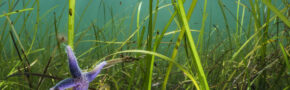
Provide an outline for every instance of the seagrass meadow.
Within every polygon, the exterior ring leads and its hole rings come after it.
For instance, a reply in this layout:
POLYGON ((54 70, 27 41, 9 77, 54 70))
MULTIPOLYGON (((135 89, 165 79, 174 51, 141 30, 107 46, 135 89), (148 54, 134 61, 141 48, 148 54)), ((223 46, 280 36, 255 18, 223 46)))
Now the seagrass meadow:
MULTIPOLYGON (((289 63, 290 49, 290 4, 289 0, 0 0, 0 90, 37 90, 58 89, 53 87, 65 82, 66 78, 74 78, 75 82, 80 78, 85 78, 76 76, 80 72, 96 71, 95 77, 90 79, 88 90, 207 90, 290 90, 290 61, 289 63), (74 67, 83 70, 76 73, 74 67), (70 62, 75 60, 79 62, 74 65, 70 62)), ((77 89, 78 84, 66 87, 72 89, 77 89)), ((83 73, 86 75, 91 73, 83 73)))

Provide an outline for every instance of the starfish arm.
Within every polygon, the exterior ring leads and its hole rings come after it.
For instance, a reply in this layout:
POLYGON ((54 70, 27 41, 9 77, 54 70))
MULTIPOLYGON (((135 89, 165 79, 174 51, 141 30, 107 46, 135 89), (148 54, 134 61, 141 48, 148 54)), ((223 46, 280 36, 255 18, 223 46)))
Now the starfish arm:
POLYGON ((95 77, 99 74, 102 69, 107 63, 108 62, 104 61, 102 62, 95 67, 94 70, 91 71, 87 73, 86 72, 86 76, 89 81, 89 82, 93 81, 95 77))
POLYGON ((81 71, 80 67, 78 65, 77 59, 75 55, 74 54, 74 53, 69 45, 68 47, 67 45, 66 50, 68 58, 69 65, 69 69, 73 78, 78 77, 80 77, 82 72, 81 71))
POLYGON ((50 90, 62 90, 76 86, 78 85, 75 83, 73 78, 68 78, 66 79, 65 79, 56 84, 54 87, 50 88, 50 90))
POLYGON ((89 84, 87 84, 85 85, 74 86, 73 89, 74 90, 88 90, 89 86, 89 84))

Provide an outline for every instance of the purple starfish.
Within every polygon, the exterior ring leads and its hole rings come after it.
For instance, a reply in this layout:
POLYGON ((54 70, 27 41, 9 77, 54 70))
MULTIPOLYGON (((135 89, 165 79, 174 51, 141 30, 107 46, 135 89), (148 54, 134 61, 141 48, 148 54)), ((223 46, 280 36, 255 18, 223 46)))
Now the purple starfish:
POLYGON ((101 63, 94 68, 95 69, 89 72, 82 73, 81 69, 79 68, 77 60, 74 54, 74 53, 70 47, 71 46, 66 46, 66 50, 68 58, 70 73, 71 71, 72 78, 68 78, 61 81, 54 86, 55 87, 50 88, 50 90, 62 90, 73 87, 73 90, 87 90, 89 86, 89 83, 94 80, 95 77, 99 74, 101 70, 107 63, 106 61, 101 62, 101 63))

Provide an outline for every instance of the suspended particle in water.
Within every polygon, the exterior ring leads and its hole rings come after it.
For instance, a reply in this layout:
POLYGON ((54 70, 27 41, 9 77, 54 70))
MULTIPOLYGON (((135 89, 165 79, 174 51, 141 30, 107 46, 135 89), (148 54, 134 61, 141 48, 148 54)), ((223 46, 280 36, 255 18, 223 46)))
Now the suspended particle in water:
POLYGON ((61 34, 57 36, 57 40, 61 43, 67 42, 67 37, 64 35, 61 34))

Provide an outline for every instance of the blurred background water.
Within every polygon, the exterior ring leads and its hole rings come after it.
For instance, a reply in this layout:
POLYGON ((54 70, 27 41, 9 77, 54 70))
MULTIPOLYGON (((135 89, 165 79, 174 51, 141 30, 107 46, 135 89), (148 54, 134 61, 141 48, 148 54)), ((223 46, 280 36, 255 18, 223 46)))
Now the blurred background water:
MULTIPOLYGON (((75 51, 80 63, 80 67, 87 69, 97 60, 115 52, 122 42, 129 38, 138 28, 137 19, 138 6, 141 5, 140 12, 140 33, 144 26, 145 33, 144 40, 147 39, 149 16, 149 0, 76 0, 75 27, 75 40, 76 44, 75 51), (106 42, 113 42, 113 44, 103 43, 102 42, 96 43, 94 40, 106 42), (97 37, 94 35, 98 32, 97 37), (93 48, 95 50, 88 51, 93 48)), ((252 10, 249 0, 241 0, 241 3, 248 7, 239 6, 238 26, 242 31, 237 32, 237 2, 240 0, 221 0, 221 5, 218 0, 208 0, 206 10, 207 17, 205 23, 204 42, 203 46, 208 48, 198 50, 206 71, 211 88, 216 88, 213 86, 223 85, 232 72, 236 69, 240 61, 244 60, 248 60, 248 53, 258 47, 259 38, 252 42, 242 53, 237 61, 229 61, 234 54, 226 51, 237 52, 240 47, 255 33, 255 23, 253 17, 252 10), (216 68, 220 68, 215 72, 209 72, 211 68, 216 68), (230 47, 228 39, 232 39, 234 44, 230 47), (226 16, 223 16, 222 6, 226 16), (220 82, 214 78, 221 78, 220 82), (226 33, 228 28, 230 36, 226 33), (216 64, 219 60, 224 62, 216 64), (222 72, 220 76, 214 76, 222 72), (230 67, 225 69, 226 66, 230 67), (225 17, 227 22, 225 22, 225 17)), ((0 0, 0 16, 1 14, 28 8, 34 8, 34 10, 22 12, 15 14, 9 15, 24 47, 29 48, 33 40, 33 36, 36 35, 36 40, 32 50, 41 50, 41 54, 33 54, 29 57, 31 62, 39 59, 38 68, 44 68, 47 59, 54 49, 56 45, 55 22, 59 35, 67 36, 68 26, 68 0, 39 0, 39 8, 38 8, 36 0, 0 0), (39 9, 39 22, 37 24, 37 13, 39 9)), ((0 60, 11 60, 8 65, 15 65, 16 54, 10 38, 9 32, 10 28, 5 17, 0 17, 0 50, 2 50, 0 54, 0 60)), ((278 42, 274 44, 269 44, 273 38, 285 38, 280 41, 289 48, 289 40, 289 32, 285 31, 290 28, 283 24, 276 24, 280 21, 277 18, 269 23, 269 31, 268 35, 267 48, 271 47, 267 52, 267 56, 271 54, 272 46, 277 46, 278 42), (277 34, 275 33, 280 33, 281 37, 277 34), (286 35, 282 35, 286 32, 286 35)), ((154 38, 158 33, 162 31, 174 11, 171 0, 159 0, 159 8, 153 34, 154 38)), ((190 20, 188 21, 190 29, 196 30, 200 30, 202 26, 202 22, 204 6, 204 0, 198 0, 195 8, 190 20)), ((164 36, 160 47, 156 51, 167 56, 171 56, 178 36, 177 32, 175 34, 164 36)), ((195 72, 191 66, 189 57, 186 57, 188 48, 180 48, 177 62, 185 67, 188 66, 187 70, 195 72)), ((54 61, 50 72, 55 72, 53 75, 65 77, 69 75, 65 72, 69 69, 59 70, 62 65, 66 65, 65 61, 58 62, 54 61)), ((156 81, 160 80, 159 75, 162 79, 167 69, 168 63, 161 63, 155 60, 157 69, 154 74, 157 79, 156 81), (157 72, 160 68, 161 70, 157 72)), ((260 11, 256 11, 261 14, 259 21, 264 24, 266 16, 266 12, 269 8, 258 0, 251 0, 254 2, 259 2, 258 7, 260 11)), ((289 9, 283 3, 288 3, 289 7, 289 0, 272 0, 270 3, 280 10, 287 8, 285 11, 289 13, 289 9)), ((168 86, 173 86, 186 76, 181 73, 173 75, 168 86)), ((129 41, 134 44, 127 44, 121 50, 134 49, 141 49, 136 46, 137 35, 129 41)), ((179 27, 177 16, 166 32, 176 31, 179 27)), ((116 68, 108 72, 113 72, 118 77, 122 77, 118 68, 124 68, 124 63, 116 68)), ((196 44, 198 42, 200 31, 194 31, 191 33, 196 44)), ((8 69, 0 69, 3 73, 0 76, 1 81, 13 66, 9 66, 8 69)), ((184 4, 185 11, 187 12, 191 4, 192 0, 187 0, 184 4)), ((56 60, 64 60, 65 54, 59 52, 56 60)), ((137 80, 142 80, 142 75, 136 74, 136 78, 132 77, 132 81, 137 80)), ((126 68, 123 73, 128 73, 133 72, 126 68)), ((153 10, 155 10, 156 0, 153 0, 153 10)), ((48 79, 46 83, 56 82, 48 79)), ((42 70, 35 69, 35 72, 42 72, 42 70)), ((271 12, 270 17, 277 14, 271 12)), ((183 42, 181 47, 186 47, 183 42)), ((278 69, 286 68, 285 63, 283 67, 278 69)), ((275 50, 280 50, 279 47, 276 47, 275 50)), ((245 72, 241 70, 237 71, 241 73, 245 72)), ((259 65, 260 63, 255 62, 255 65, 259 65)), ((255 58, 260 56, 253 55, 255 58)), ((271 62, 266 60, 264 62, 271 62)), ((254 72, 259 71, 255 69, 254 72)), ((0 87, 1 90, 1 82, 0 87)))
MULTIPOLYGON (((110 36, 112 28, 116 31, 125 30, 126 33, 119 33, 117 37, 116 36, 116 41, 121 41, 128 37, 128 33, 132 33, 136 28, 136 10, 140 1, 142 4, 140 15, 140 22, 144 21, 144 25, 148 24, 148 19, 144 20, 146 16, 148 17, 149 8, 148 1, 144 0, 76 0, 75 34, 77 35, 81 32, 86 30, 92 23, 99 27, 105 27, 104 31, 106 36, 110 36), (114 18, 114 24, 111 23, 114 18)), ((38 36, 39 38, 46 29, 53 30, 53 27, 45 27, 48 25, 52 26, 54 22, 54 17, 53 13, 55 12, 57 16, 63 17, 58 21, 58 27, 60 32, 65 35, 67 34, 68 12, 68 0, 40 0, 39 5, 40 3, 40 22, 38 30, 38 36)), ((20 1, 22 0, 1 0, 2 5, 0 9, 1 13, 5 12, 9 12, 9 10, 19 10, 25 8, 36 8, 32 11, 28 11, 32 13, 27 18, 28 22, 25 25, 27 32, 33 34, 33 28, 36 22, 36 15, 37 11, 36 6, 34 0, 20 1), (10 8, 9 9, 8 4, 13 2, 17 4, 10 8)), ((207 36, 208 32, 213 30, 213 28, 217 27, 221 30, 225 30, 226 26, 225 21, 217 0, 209 0, 207 6, 207 15, 205 30, 205 36, 207 36)), ((162 30, 166 24, 172 14, 173 8, 170 0, 161 0, 158 7, 162 7, 158 13, 156 24, 156 30, 162 30)), ((236 22, 237 0, 222 0, 223 3, 231 31, 229 32, 234 33, 236 26, 236 22)), ((199 0, 193 13, 192 17, 189 22, 191 30, 192 29, 200 30, 202 20, 203 0, 199 0)), ((24 15, 19 16, 17 15, 12 15, 9 17, 13 20, 19 18, 18 22, 14 23, 16 30, 20 30, 22 28, 24 19, 23 20, 24 15)), ((250 9, 246 8, 244 17, 244 23, 248 23, 250 14, 250 9)), ((279 9, 284 8, 280 0, 273 0, 271 4, 278 6, 279 9)), ((184 5, 186 12, 189 7, 191 0, 187 0, 184 5)), ((169 31, 173 31, 177 28, 176 25, 172 25, 169 27, 169 31)), ((239 18, 241 19, 243 7, 241 5, 240 9, 239 18)), ((249 2, 243 0, 240 2, 248 6, 249 6, 249 2)), ((2 25, 4 24, 5 18, 0 18, 1 22, 0 23, 2 25)), ((88 35, 85 39, 92 39, 92 36, 88 35)), ((194 36, 198 36, 198 32, 193 32, 194 36)), ((265 8, 261 8, 259 12, 263 12, 265 8)), ((93 30, 89 30, 87 33, 93 33, 93 30)), ((246 28, 248 24, 246 24, 241 28, 246 28)), ((155 6, 156 2, 155 0, 153 4, 155 6)), ((22 12, 27 14, 28 16, 27 12, 22 12)))

